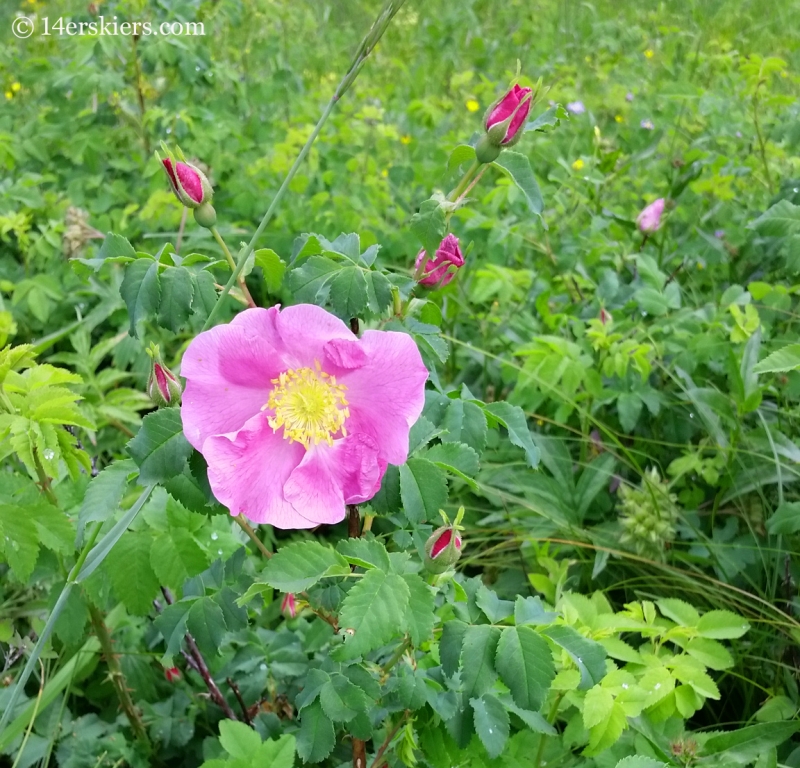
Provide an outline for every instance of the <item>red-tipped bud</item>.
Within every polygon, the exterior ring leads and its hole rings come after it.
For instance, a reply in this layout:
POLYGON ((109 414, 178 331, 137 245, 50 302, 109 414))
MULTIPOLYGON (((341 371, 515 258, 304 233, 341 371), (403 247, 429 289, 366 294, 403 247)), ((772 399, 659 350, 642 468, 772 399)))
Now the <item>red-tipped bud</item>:
POLYGON ((433 573, 442 573, 455 565, 460 558, 463 546, 463 540, 460 532, 461 528, 459 524, 464 514, 464 508, 461 507, 454 522, 451 524, 445 514, 441 512, 446 524, 436 530, 428 540, 425 547, 426 556, 425 565, 428 570, 433 573))
POLYGON ((427 287, 438 288, 444 287, 450 283, 458 270, 466 263, 459 246, 458 238, 451 233, 443 239, 433 257, 428 257, 426 250, 421 250, 416 257, 415 266, 415 276, 419 284, 427 287))
POLYGON ((157 345, 151 344, 151 348, 147 350, 153 361, 147 387, 147 393, 153 403, 158 407, 180 405, 182 390, 181 384, 178 378, 164 365, 157 345))
POLYGON ((532 103, 532 89, 515 84, 511 89, 489 108, 485 120, 485 129, 493 143, 500 146, 509 146, 517 140, 521 129, 528 117, 532 103))
POLYGON ((206 176, 199 168, 184 161, 182 155, 178 149, 181 160, 174 159, 171 153, 167 152, 167 156, 163 159, 159 157, 174 193, 178 199, 184 206, 194 209, 211 202, 213 195, 213 190, 206 176))
POLYGON ((288 593, 284 595, 281 604, 281 611, 286 618, 295 618, 297 615, 297 604, 295 596, 293 593, 288 593))
POLYGON ((181 674, 179 668, 172 666, 174 667, 166 668, 164 670, 165 677, 169 683, 173 683, 177 681, 181 678, 181 674))

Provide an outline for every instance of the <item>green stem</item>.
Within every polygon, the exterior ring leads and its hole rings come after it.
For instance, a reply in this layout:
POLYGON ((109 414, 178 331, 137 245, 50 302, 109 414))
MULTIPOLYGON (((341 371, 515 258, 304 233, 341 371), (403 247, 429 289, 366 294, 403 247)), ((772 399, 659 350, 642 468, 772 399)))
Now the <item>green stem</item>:
MULTIPOLYGON (((236 270, 237 265, 231 253, 219 232, 216 226, 210 228, 211 233, 222 250, 232 271, 236 270)), ((239 277, 239 285, 251 308, 257 306, 254 301, 246 285, 244 277, 239 277)))
MULTIPOLYGON (((541 734, 539 746, 534 764, 534 768, 540 768, 548 736, 545 734, 541 734)), ((552 726, 555 721, 560 703, 564 695, 563 691, 557 695, 554 701, 549 714, 548 721, 552 726)))
POLYGON ((33 455, 35 466, 41 489, 48 499, 54 506, 58 506, 59 502, 52 489, 50 480, 45 471, 35 450, 34 449, 33 455))
POLYGON ((391 20, 403 4, 404 0, 390 0, 384 6, 377 19, 361 43, 358 51, 347 73, 339 84, 308 139, 295 160, 253 235, 247 247, 240 253, 239 260, 210 313, 202 330, 206 330, 212 326, 226 297, 239 276, 256 243, 271 220, 289 186, 337 103, 354 81, 367 58, 374 48, 391 20))
POLYGON ((385 674, 389 672, 398 662, 403 656, 410 646, 410 641, 407 637, 396 650, 392 656, 382 668, 382 672, 385 674))
POLYGON ((466 188, 469 182, 476 172, 480 165, 476 159, 465 173, 454 190, 452 190, 447 199, 452 201, 457 200, 466 188))

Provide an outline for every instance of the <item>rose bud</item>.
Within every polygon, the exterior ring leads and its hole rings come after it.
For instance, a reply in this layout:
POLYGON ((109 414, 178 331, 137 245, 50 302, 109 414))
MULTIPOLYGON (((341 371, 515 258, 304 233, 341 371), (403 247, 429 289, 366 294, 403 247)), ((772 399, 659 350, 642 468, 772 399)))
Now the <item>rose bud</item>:
POLYGON ((484 163, 492 162, 499 156, 501 149, 512 146, 520 139, 522 134, 521 129, 528 117, 533 100, 532 89, 515 84, 508 92, 490 107, 486 114, 485 121, 485 134, 479 141, 476 147, 476 154, 479 162, 484 163))
POLYGON ((465 260, 459 246, 458 238, 451 233, 443 239, 433 257, 429 257, 424 249, 419 252, 415 261, 415 278, 420 285, 439 288, 446 286, 451 282, 457 270, 465 264, 465 260))
POLYGON ((158 345, 151 344, 147 352, 153 361, 147 387, 147 393, 153 403, 158 407, 179 405, 181 400, 182 388, 180 381, 162 362, 158 345))
POLYGON ((180 670, 176 667, 164 668, 165 679, 166 678, 168 682, 173 683, 180 679, 181 675, 180 670))
POLYGON ((637 223, 641 231, 646 234, 650 234, 655 232, 660 228, 662 215, 665 207, 665 198, 660 198, 644 208, 637 217, 637 223))
POLYGON ((297 608, 295 595, 292 593, 285 594, 281 603, 281 613, 287 618, 295 618, 297 615, 297 608))
POLYGON ((427 541, 425 549, 426 553, 425 566, 432 573, 442 573, 455 565, 460 557, 463 543, 460 534, 454 526, 446 525, 437 529, 427 541))

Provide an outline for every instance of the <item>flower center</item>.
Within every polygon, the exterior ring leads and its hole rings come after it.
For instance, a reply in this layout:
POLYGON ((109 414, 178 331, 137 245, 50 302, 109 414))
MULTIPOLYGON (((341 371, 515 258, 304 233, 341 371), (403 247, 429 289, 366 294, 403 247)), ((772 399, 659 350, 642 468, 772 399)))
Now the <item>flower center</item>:
POLYGON ((277 379, 272 380, 274 387, 264 408, 273 410, 274 415, 268 417, 268 423, 275 431, 283 426, 285 438, 301 443, 307 448, 323 441, 332 446, 334 435, 340 432, 346 437, 345 420, 350 414, 345 394, 346 386, 336 383, 335 377, 323 372, 317 361, 315 368, 291 369, 281 373, 277 379))

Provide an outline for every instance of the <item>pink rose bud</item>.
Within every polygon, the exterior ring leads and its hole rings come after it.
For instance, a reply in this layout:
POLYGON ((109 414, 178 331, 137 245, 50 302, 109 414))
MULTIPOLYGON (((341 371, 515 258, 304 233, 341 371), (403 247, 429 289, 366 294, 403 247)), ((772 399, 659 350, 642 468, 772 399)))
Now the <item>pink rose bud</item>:
POLYGON ((157 407, 179 405, 181 400, 182 387, 178 378, 164 365, 157 345, 152 344, 147 351, 153 361, 150 375, 147 386, 148 396, 157 407))
POLYGON ((512 146, 521 138, 523 126, 528 117, 533 102, 532 89, 515 84, 508 92, 490 107, 485 116, 485 134, 479 141, 476 147, 476 155, 479 162, 488 163, 496 159, 503 148, 512 146))
POLYGON ((295 618, 297 614, 297 608, 295 595, 292 593, 285 594, 281 603, 281 611, 286 618, 295 618))
POLYGON ((164 668, 165 679, 166 678, 168 682, 173 683, 180 679, 181 675, 180 670, 176 667, 164 668))
POLYGON ((428 287, 444 287, 450 283, 458 270, 466 263, 459 246, 458 238, 451 233, 443 239, 433 257, 429 257, 424 249, 418 253, 415 263, 415 276, 419 284, 428 287))
POLYGON ((601 322, 604 326, 608 324, 613 323, 613 315, 604 308, 602 306, 600 310, 599 318, 601 322))
POLYGON ((461 555, 463 543, 461 536, 455 525, 447 525, 437 529, 427 541, 425 549, 426 553, 425 566, 431 573, 442 573, 455 565, 461 555))
POLYGON ((661 219, 665 205, 665 198, 660 198, 644 208, 637 217, 637 222, 641 231, 647 234, 656 232, 661 227, 661 219))
POLYGON ((168 156, 161 161, 173 190, 179 201, 185 206, 193 209, 211 201, 213 194, 213 190, 205 175, 196 167, 187 163, 175 161, 168 156))

